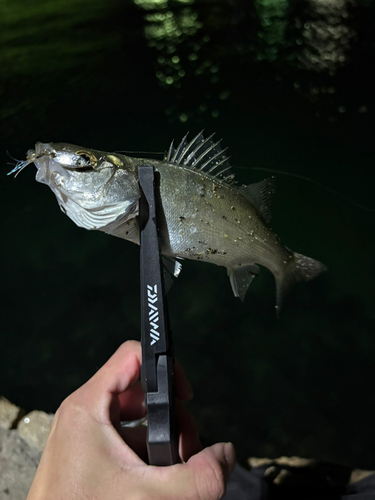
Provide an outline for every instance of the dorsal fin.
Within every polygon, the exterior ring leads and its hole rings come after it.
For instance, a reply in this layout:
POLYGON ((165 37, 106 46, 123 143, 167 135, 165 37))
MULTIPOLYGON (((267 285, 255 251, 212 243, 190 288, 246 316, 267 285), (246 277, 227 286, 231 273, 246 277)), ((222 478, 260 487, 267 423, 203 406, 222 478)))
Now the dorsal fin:
POLYGON ((243 186, 237 189, 239 192, 248 199, 257 210, 262 217, 266 222, 269 222, 271 217, 270 208, 271 202, 271 198, 275 190, 275 177, 270 177, 258 183, 254 183, 247 186, 243 186))
POLYGON ((225 153, 227 148, 223 150, 220 145, 220 141, 215 142, 212 140, 213 134, 205 139, 201 130, 189 143, 187 139, 187 133, 175 149, 172 141, 167 154, 165 156, 164 161, 201 171, 209 174, 213 177, 225 180, 232 178, 231 167, 228 162, 228 158, 225 153))

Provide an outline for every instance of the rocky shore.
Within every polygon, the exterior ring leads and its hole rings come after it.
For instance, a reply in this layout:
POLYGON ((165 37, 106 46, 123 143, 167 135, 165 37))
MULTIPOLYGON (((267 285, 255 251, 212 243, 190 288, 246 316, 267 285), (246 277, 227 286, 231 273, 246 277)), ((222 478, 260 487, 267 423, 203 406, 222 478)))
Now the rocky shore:
POLYGON ((5 398, 0 397, 0 500, 25 500, 35 473, 43 449, 49 433, 53 415, 40 411, 33 411, 27 414, 20 408, 13 404, 5 398))
MULTIPOLYGON (((249 458, 245 468, 237 466, 228 485, 228 491, 226 496, 229 500, 248 498, 248 493, 257 491, 261 487, 266 487, 273 499, 327 498, 340 498, 343 491, 353 485, 355 493, 358 485, 366 488, 369 481, 373 484, 375 472, 362 470, 298 457, 281 457, 277 459, 263 458, 249 458)), ((27 414, 20 408, 13 404, 5 398, 0 396, 0 500, 25 500, 28 492, 48 436, 54 415, 35 410, 27 414)))

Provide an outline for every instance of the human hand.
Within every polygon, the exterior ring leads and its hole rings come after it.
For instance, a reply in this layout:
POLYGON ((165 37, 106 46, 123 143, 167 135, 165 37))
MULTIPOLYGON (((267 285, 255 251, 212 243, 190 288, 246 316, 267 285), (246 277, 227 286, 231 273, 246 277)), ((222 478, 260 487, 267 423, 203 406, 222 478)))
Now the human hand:
MULTIPOLYGON (((153 499, 216 500, 224 495, 226 482, 235 465, 235 452, 232 443, 218 443, 201 451, 198 436, 190 417, 180 407, 179 418, 180 435, 179 440, 179 454, 187 462, 166 467, 148 466, 141 457, 146 457, 145 428, 121 429, 120 422, 140 418, 145 414, 144 397, 139 381, 139 376, 142 356, 140 342, 129 341, 124 343, 100 370, 84 385, 64 400, 56 413, 48 439, 27 500, 43 500, 47 499, 144 500, 153 499)), ((176 397, 183 400, 192 397, 192 391, 178 364, 175 370, 176 397)))

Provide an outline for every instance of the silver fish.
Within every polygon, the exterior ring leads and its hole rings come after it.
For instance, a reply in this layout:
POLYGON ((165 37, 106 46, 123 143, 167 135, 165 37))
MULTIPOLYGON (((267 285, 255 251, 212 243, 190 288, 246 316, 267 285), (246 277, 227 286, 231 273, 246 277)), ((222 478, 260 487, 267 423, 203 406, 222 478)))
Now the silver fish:
POLYGON ((37 143, 34 150, 28 150, 26 161, 18 163, 11 173, 18 173, 30 163, 34 163, 38 170, 36 180, 46 184, 52 189, 63 212, 67 215, 80 227, 99 230, 139 244, 138 209, 140 194, 137 175, 138 165, 152 164, 160 177, 161 223, 160 232, 162 253, 173 265, 173 274, 177 276, 181 266, 175 259, 190 259, 204 261, 226 267, 234 294, 243 300, 250 284, 259 271, 258 264, 266 267, 273 273, 276 283, 276 310, 280 309, 283 297, 293 283, 302 280, 310 280, 327 269, 321 262, 291 251, 281 244, 279 239, 266 225, 270 217, 270 198, 274 190, 272 178, 255 184, 238 187, 233 180, 225 150, 221 150, 220 142, 213 142, 212 136, 205 139, 201 132, 189 142, 186 135, 176 149, 172 143, 163 161, 134 158, 116 153, 109 153, 62 143, 37 143))

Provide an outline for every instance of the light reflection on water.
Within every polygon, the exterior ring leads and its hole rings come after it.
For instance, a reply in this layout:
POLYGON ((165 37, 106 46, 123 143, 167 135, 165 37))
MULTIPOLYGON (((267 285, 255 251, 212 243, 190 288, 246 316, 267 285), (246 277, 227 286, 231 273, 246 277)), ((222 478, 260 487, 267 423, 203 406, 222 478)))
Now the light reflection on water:
POLYGON ((276 61, 279 57, 281 50, 287 46, 287 39, 288 13, 290 0, 257 0, 254 2, 256 13, 259 19, 259 27, 257 34, 259 40, 258 45, 258 49, 254 59, 261 61, 266 60, 272 62, 276 61))
MULTIPOLYGON (((190 117, 209 112, 213 117, 218 116, 217 102, 228 98, 233 91, 234 76, 232 62, 235 57, 241 67, 235 69, 238 77, 250 80, 257 78, 254 64, 274 64, 281 72, 301 72, 305 81, 304 87, 297 77, 293 83, 293 89, 313 104, 322 96, 331 100, 336 89, 330 78, 334 77, 338 70, 350 62, 350 54, 356 33, 350 22, 351 16, 348 0, 312 0, 301 2, 297 6, 289 0, 257 0, 248 3, 241 0, 219 0, 210 4, 210 10, 192 0, 134 0, 135 4, 144 11, 144 35, 149 46, 155 50, 155 75, 160 85, 168 89, 190 89, 195 80, 194 105, 190 109, 182 94, 179 105, 175 103, 165 111, 172 116, 177 115, 180 121, 185 122, 190 117), (316 85, 314 74, 326 75, 324 85, 316 85), (212 86, 209 91, 195 82, 207 79, 212 86), (232 79, 227 75, 232 71, 232 79), (310 75, 306 83, 306 75, 310 75)), ((339 102, 336 107, 336 114, 345 112, 346 106, 339 102)), ((362 113, 367 111, 366 103, 359 105, 362 113)))
MULTIPOLYGON (((52 102, 55 98, 45 83, 51 78, 57 81, 63 78, 67 85, 94 91, 101 76, 95 74, 110 54, 111 60, 108 70, 114 78, 120 67, 117 61, 122 60, 122 68, 126 67, 126 53, 136 37, 141 37, 148 48, 153 65, 155 82, 165 89, 170 103, 164 110, 171 120, 184 122, 194 117, 218 117, 224 100, 233 106, 251 99, 250 93, 257 94, 255 86, 262 87, 262 79, 271 87, 291 90, 296 97, 309 104, 313 116, 323 116, 328 121, 336 121, 346 116, 350 107, 345 94, 346 81, 337 82, 337 76, 354 61, 353 53, 362 42, 356 30, 360 2, 354 3, 349 0, 302 0, 296 3, 289 0, 213 0, 207 3, 190 0, 136 0, 120 6, 113 0, 106 3, 99 0, 91 1, 90 10, 84 9, 84 0, 58 0, 52 4, 37 5, 29 0, 19 1, 3 0, 3 16, 1 20, 2 78, 19 78, 19 85, 28 89, 22 102, 16 103, 6 96, 0 114, 4 118, 14 114, 22 108, 32 108, 34 101, 28 98, 30 85, 39 85, 29 72, 36 74, 46 88, 44 99, 52 102), (250 88, 248 95, 241 94, 247 84, 250 88), (78 71, 84 63, 84 71, 78 71)), ((358 116, 366 115, 370 109, 365 97, 360 96, 352 109, 358 116)), ((103 79, 102 88, 109 90, 111 86, 109 77, 103 79)), ((6 92, 12 93, 13 81, 6 92)), ((137 63, 145 65, 141 55, 137 63)))
MULTIPOLYGON (((158 55, 155 60, 156 76, 160 85, 167 87, 172 86, 177 89, 181 88, 186 74, 186 70, 196 75, 203 74, 207 68, 211 67, 211 61, 199 61, 199 51, 203 43, 208 43, 209 37, 197 37, 199 30, 203 27, 203 23, 199 20, 198 12, 192 7, 194 0, 177 0, 173 10, 169 8, 169 0, 134 0, 135 4, 145 10, 144 18, 145 22, 144 34, 149 46, 156 49, 158 55)), ((184 122, 193 114, 187 110, 179 110, 179 121, 184 122)), ((173 107, 166 109, 167 114, 173 114, 173 107)), ((201 104, 198 110, 205 111, 206 107, 201 104)))
POLYGON ((306 11, 308 17, 303 23, 301 19, 297 20, 297 25, 301 31, 302 43, 303 47, 302 52, 298 55, 298 59, 302 65, 308 69, 316 71, 327 71, 332 75, 342 66, 347 62, 348 54, 352 41, 356 34, 353 28, 348 25, 348 20, 349 16, 347 0, 310 0, 309 5, 306 11))

